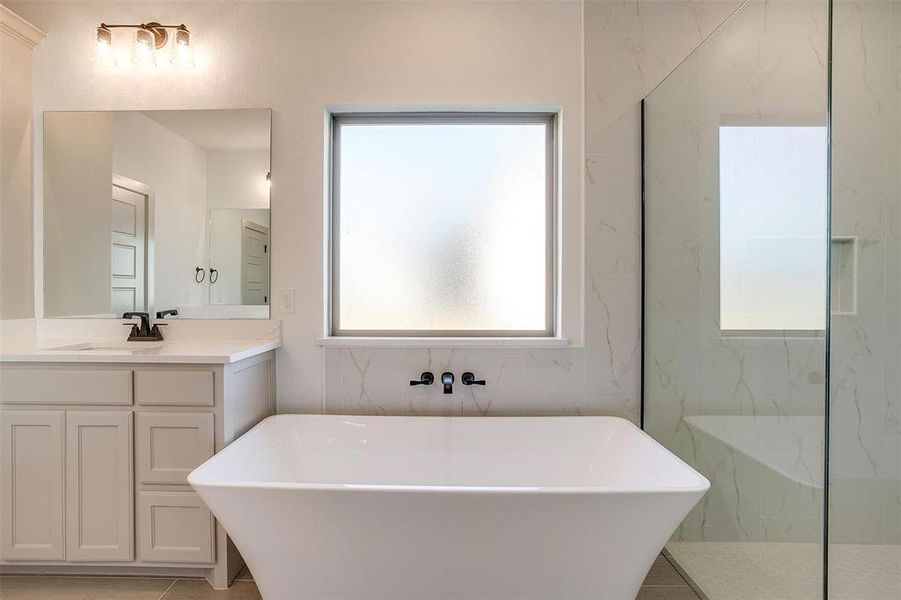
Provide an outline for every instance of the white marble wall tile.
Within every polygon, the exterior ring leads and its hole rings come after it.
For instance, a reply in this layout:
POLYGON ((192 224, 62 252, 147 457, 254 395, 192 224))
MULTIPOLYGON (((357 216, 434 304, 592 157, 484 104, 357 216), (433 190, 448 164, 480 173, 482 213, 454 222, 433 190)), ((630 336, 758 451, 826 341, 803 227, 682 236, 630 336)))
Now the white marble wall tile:
POLYGON ((739 0, 728 2, 696 2, 687 0, 627 1, 588 0, 585 5, 586 97, 586 130, 589 148, 596 132, 603 130, 651 90, 687 56, 740 4, 739 0))
POLYGON ((833 144, 832 148, 833 212, 832 226, 834 235, 856 235, 871 239, 882 238, 882 208, 885 195, 887 154, 873 149, 885 148, 885 138, 891 111, 889 71, 890 52, 891 2, 842 2, 835 3, 834 20, 834 75, 836 83, 833 89, 833 144))
MULTIPOLYGON (((583 349, 550 349, 546 350, 524 350, 524 387, 521 405, 525 414, 533 415, 577 415, 584 414, 583 405, 585 385, 585 379, 588 374, 585 363, 585 353, 583 349)), ((616 414, 611 411, 605 414, 616 414)))
POLYGON ((805 339, 801 338, 766 341, 763 346, 766 393, 773 403, 783 405, 782 414, 823 414, 825 399, 825 340, 821 338, 805 339), (793 406, 792 399, 798 399, 797 405, 793 406), (780 398, 785 400, 784 404, 777 402, 780 398))
POLYGON ((781 543, 819 543, 822 539, 822 518, 818 516, 799 516, 790 515, 786 516, 769 516, 761 518, 762 541, 781 543))
POLYGON ((623 278, 589 277, 590 290, 586 302, 586 335, 585 358, 586 364, 585 395, 593 397, 602 396, 635 396, 639 387, 641 355, 640 332, 641 314, 639 296, 640 282, 639 278, 623 278))
POLYGON ((832 362, 830 378, 830 472, 835 479, 854 478, 878 478, 884 458, 883 440, 884 394, 883 385, 883 367, 881 359, 835 357, 832 362))
POLYGON ((629 420, 637 425, 640 421, 640 412, 641 408, 639 396, 606 396, 593 397, 589 396, 584 399, 581 415, 590 416, 618 416, 629 420))
POLYGON ((590 157, 599 156, 633 156, 641 158, 640 145, 641 122, 640 107, 640 98, 636 98, 628 109, 605 126, 593 132, 586 138, 585 145, 586 156, 590 157))
POLYGON ((735 450, 710 436, 704 434, 700 435, 699 457, 699 465, 712 484, 701 514, 701 528, 704 539, 709 539, 707 535, 722 535, 729 531, 731 541, 760 541, 762 537, 762 529, 760 505, 760 475, 761 465, 759 461, 735 450))
POLYGON ((346 414, 383 415, 400 415, 403 411, 403 391, 409 380, 408 352, 404 350, 394 350, 363 348, 348 348, 341 351, 341 378, 340 407, 325 406, 327 411, 346 414))
POLYGON ((686 422, 687 417, 701 414, 701 407, 703 400, 702 376, 703 370, 703 358, 679 355, 675 356, 646 356, 644 389, 645 399, 645 430, 664 445, 690 464, 697 465, 700 454, 699 433, 686 422))
POLYGON ((608 276, 641 277, 640 254, 640 157, 632 155, 619 156, 606 155, 587 157, 586 164, 586 259, 588 271, 591 277, 608 276))
POLYGON ((732 347, 726 341, 716 346, 703 349, 703 395, 702 410, 703 414, 728 415, 751 415, 772 414, 773 410, 772 404, 765 399, 765 387, 766 383, 763 354, 760 350, 748 351, 732 347))
POLYGON ((852 314, 833 314, 832 319, 832 355, 839 356, 882 357, 885 340, 885 317, 886 299, 884 295, 885 277, 885 246, 880 235, 879 239, 858 238, 857 242, 856 281, 856 311, 852 314))
POLYGON ((877 480, 856 477, 848 479, 834 478, 830 481, 829 516, 829 536, 830 544, 880 544, 885 542, 887 532, 884 507, 884 495, 879 488, 877 480))
POLYGON ((700 325, 700 259, 698 239, 689 237, 648 237, 645 244, 645 302, 646 352, 650 355, 701 355, 700 325))

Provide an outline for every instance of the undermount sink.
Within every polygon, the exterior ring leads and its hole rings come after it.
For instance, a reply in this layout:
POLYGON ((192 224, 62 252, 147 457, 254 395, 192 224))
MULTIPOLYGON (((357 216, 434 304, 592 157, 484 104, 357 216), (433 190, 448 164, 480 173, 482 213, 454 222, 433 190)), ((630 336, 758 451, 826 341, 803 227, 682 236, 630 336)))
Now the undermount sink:
POLYGON ((140 342, 121 342, 123 343, 109 342, 105 343, 101 342, 86 342, 47 348, 44 350, 53 351, 68 351, 106 353, 117 353, 138 354, 156 350, 162 347, 162 344, 157 343, 153 344, 140 342))

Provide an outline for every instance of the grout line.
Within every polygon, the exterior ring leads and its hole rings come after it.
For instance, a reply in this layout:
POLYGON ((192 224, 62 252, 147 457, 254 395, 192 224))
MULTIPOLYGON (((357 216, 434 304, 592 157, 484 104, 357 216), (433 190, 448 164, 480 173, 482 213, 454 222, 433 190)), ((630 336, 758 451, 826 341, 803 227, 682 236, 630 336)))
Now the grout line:
POLYGON ((170 584, 163 592, 159 597, 158 600, 163 600, 164 596, 169 592, 179 579, 175 578, 177 579, 173 579, 173 580, 170 584))
POLYGON ((700 600, 711 600, 701 588, 693 579, 686 570, 682 568, 676 560, 665 547, 661 553, 668 562, 669 562, 682 578, 686 585, 691 588, 700 600))

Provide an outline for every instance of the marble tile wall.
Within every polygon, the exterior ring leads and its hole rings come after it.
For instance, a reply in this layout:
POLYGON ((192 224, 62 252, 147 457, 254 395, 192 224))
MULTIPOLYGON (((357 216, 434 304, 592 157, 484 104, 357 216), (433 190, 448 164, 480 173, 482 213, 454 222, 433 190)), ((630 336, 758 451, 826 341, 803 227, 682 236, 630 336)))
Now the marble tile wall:
POLYGON ((896 0, 836 0, 834 7, 833 93, 833 234, 857 239, 857 290, 855 312, 845 315, 833 315, 830 441, 830 542, 837 544, 901 544, 901 415, 899 411, 901 356, 901 291, 899 287, 901 263, 898 216, 901 193, 898 168, 901 145, 901 2, 896 0))
POLYGON ((648 430, 711 479, 711 491, 682 525, 675 539, 718 541, 817 541, 821 532, 822 487, 811 481, 790 478, 767 463, 804 464, 807 471, 822 474, 824 453, 809 450, 822 447, 822 427, 811 427, 808 418, 823 419, 825 393, 825 343, 822 336, 790 336, 774 333, 763 336, 732 336, 721 332, 719 324, 719 265, 718 130, 723 116, 763 122, 769 117, 796 116, 807 121, 826 123, 826 2, 749 1, 650 95, 646 105, 647 132, 646 261, 647 344, 645 417, 648 430), (748 425, 729 438, 688 425, 691 418, 729 416, 748 425), (792 434, 776 441, 771 430, 745 418, 765 420, 774 417, 792 434))
POLYGON ((551 349, 417 349, 327 348, 323 350, 323 411, 354 414, 555 415, 618 415, 638 422, 640 381, 640 147, 639 101, 740 5, 741 0, 699 2, 691 0, 586 0, 584 4, 585 166, 585 229, 586 233, 585 348, 551 349), (413 366, 435 372, 472 370, 492 383, 484 389, 456 387, 452 397, 443 396, 437 386, 410 388, 407 383, 413 366))

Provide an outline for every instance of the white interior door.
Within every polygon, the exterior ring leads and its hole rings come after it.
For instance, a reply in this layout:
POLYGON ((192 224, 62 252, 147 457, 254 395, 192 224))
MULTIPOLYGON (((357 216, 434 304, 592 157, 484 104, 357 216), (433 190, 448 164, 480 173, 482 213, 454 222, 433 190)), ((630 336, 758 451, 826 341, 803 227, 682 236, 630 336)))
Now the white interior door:
POLYGON ((113 184, 112 189, 111 217, 111 310, 117 317, 128 311, 146 311, 146 277, 145 268, 146 234, 145 216, 146 210, 146 196, 113 184))
POLYGON ((241 292, 243 305, 264 305, 269 303, 269 252, 269 228, 247 220, 242 220, 241 253, 241 292))

